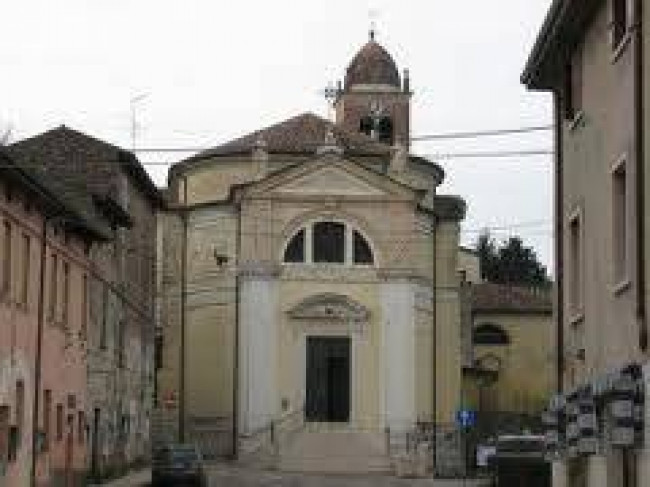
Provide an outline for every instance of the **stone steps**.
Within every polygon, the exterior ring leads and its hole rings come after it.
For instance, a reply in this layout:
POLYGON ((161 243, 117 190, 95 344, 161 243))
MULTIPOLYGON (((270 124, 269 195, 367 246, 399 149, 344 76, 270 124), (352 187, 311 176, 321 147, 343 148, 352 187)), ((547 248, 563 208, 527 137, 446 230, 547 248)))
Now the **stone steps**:
POLYGON ((280 449, 278 463, 279 470, 290 472, 311 472, 337 474, 391 473, 391 463, 386 451, 385 437, 383 433, 351 431, 341 431, 304 431, 298 432, 284 445, 280 449))

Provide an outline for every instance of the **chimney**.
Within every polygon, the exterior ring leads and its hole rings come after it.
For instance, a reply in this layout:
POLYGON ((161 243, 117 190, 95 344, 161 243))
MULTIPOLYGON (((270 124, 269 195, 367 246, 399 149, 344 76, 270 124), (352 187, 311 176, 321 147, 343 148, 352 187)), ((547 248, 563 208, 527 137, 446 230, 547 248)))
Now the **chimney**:
POLYGON ((344 147, 340 146, 332 127, 329 127, 325 134, 325 139, 323 144, 317 147, 316 151, 317 155, 330 154, 335 154, 340 155, 344 153, 343 148, 344 147))
POLYGON ((402 173, 406 168, 408 160, 408 151, 406 146, 398 139, 392 147, 392 155, 389 166, 389 172, 393 173, 398 174, 402 173))
POLYGON ((253 176, 255 180, 260 180, 267 176, 268 168, 268 161, 267 142, 261 137, 259 137, 253 147, 252 155, 253 171, 253 176))
POLYGON ((406 93, 410 93, 410 74, 409 69, 404 69, 403 80, 403 91, 406 93))

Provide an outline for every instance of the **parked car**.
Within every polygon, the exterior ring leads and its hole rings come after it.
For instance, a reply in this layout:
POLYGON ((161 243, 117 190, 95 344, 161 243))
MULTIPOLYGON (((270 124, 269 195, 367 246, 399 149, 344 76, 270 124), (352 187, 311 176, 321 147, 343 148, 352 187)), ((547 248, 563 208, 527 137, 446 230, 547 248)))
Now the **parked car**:
POLYGON ((187 444, 171 444, 155 449, 152 453, 152 484, 154 487, 163 486, 192 486, 203 487, 207 485, 207 481, 203 461, 200 453, 198 449, 195 445, 187 444))
POLYGON ((502 435, 497 438, 495 453, 489 456, 488 463, 494 475, 495 485, 499 487, 551 487, 551 471, 550 464, 545 456, 544 436, 522 434, 520 435, 502 435))

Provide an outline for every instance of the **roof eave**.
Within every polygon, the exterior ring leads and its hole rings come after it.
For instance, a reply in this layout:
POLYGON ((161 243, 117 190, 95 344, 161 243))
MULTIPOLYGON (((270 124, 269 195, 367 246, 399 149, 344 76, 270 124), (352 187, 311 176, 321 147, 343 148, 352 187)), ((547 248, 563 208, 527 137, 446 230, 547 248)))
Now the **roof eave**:
POLYGON ((124 161, 127 171, 145 193, 150 200, 154 203, 157 208, 164 206, 164 199, 161 194, 159 189, 152 180, 140 161, 132 152, 121 149, 119 149, 118 156, 118 161, 124 161))
POLYGON ((564 63, 566 58, 572 51, 585 29, 604 0, 586 0, 579 2, 571 0, 553 0, 519 81, 529 89, 536 90, 552 90, 557 88, 557 79, 558 71, 564 63))
POLYGON ((46 218, 63 217, 65 220, 65 226, 94 240, 105 241, 111 238, 104 232, 81 216, 73 209, 60 200, 52 191, 13 162, 9 155, 0 151, 0 159, 4 159, 4 166, 0 167, 0 172, 14 183, 19 185, 34 196, 38 206, 46 218))
POLYGON ((472 316, 479 315, 552 315, 552 307, 548 306, 541 307, 539 306, 532 306, 524 308, 522 307, 505 306, 476 307, 472 305, 472 316))

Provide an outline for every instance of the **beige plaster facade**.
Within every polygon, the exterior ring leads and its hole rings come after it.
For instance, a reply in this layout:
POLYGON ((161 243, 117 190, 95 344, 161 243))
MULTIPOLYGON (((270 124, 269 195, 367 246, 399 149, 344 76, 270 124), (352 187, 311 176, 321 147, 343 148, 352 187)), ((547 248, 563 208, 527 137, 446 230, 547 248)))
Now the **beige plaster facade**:
MULTIPOLYGON (((275 195, 262 188, 260 193, 242 197, 238 208, 228 205, 195 207, 188 216, 186 325, 187 368, 195 371, 186 378, 189 416, 232 416, 234 333, 237 309, 235 277, 244 287, 247 281, 272 280, 277 299, 274 318, 277 322, 277 357, 286 358, 301 352, 298 343, 307 334, 351 334, 350 330, 329 324, 307 327, 288 318, 286 312, 310 296, 336 293, 345 296, 367 308, 372 318, 353 333, 360 339, 354 345, 357 355, 358 386, 353 386, 352 416, 362 424, 383 425, 383 412, 380 406, 380 368, 383 289, 388 281, 401 283, 408 288, 416 353, 404 358, 413 361, 417 393, 412 409, 413 419, 431 417, 432 379, 431 352, 433 247, 430 218, 416 213, 408 188, 383 179, 340 157, 329 156, 300 167, 301 177, 308 177, 316 171, 327 171, 331 187, 310 188, 301 182, 297 186, 323 194, 304 196, 279 189, 275 195), (282 264, 282 250, 293 231, 304 224, 322 219, 333 219, 350 223, 370 236, 377 266, 282 264), (356 183, 371 194, 351 197, 340 193, 336 186, 352 184, 351 175, 373 179, 374 188, 361 178, 356 183), (222 269, 215 263, 215 252, 228 256, 228 263, 222 269), (234 275, 239 240, 239 276, 234 275), (386 186, 398 194, 387 194, 386 186)), ((440 362, 446 366, 438 375, 439 390, 452 392, 438 398, 438 421, 451 422, 459 397, 460 363, 456 352, 459 345, 456 257, 458 226, 456 222, 438 224, 436 278, 443 289, 437 307, 440 362)), ((170 316, 178 300, 172 296, 180 292, 178 281, 167 274, 181 271, 180 251, 183 230, 180 217, 168 213, 163 228, 166 240, 163 253, 167 262, 163 281, 168 281, 163 316, 170 316)), ((295 361, 278 359, 274 406, 270 419, 280 413, 280 402, 291 408, 301 408, 302 370, 295 361)), ((161 394, 176 382, 170 375, 175 374, 180 340, 172 338, 173 330, 163 330, 167 344, 159 377, 161 394)), ((186 174, 189 189, 195 176, 186 174)), ((277 180, 288 175, 272 177, 277 180)))
MULTIPOLYGON (((170 204, 160 223, 161 244, 160 317, 164 345, 158 376, 160 405, 159 418, 169 435, 197 439, 208 453, 226 454, 246 448, 247 442, 284 417, 295 416, 302 425, 309 414, 309 337, 349 338, 349 415, 342 426, 351 431, 390 431, 395 438, 411 430, 417 421, 451 423, 460 404, 461 382, 458 258, 459 222, 465 212, 463 200, 435 195, 443 174, 437 166, 344 128, 344 123, 333 124, 308 113, 240 139, 173 167, 169 179, 170 204), (340 262, 316 262, 314 242, 317 226, 326 221, 346 228, 340 262), (305 236, 303 255, 298 261, 288 262, 284 252, 300 232, 305 236), (366 242, 372 256, 371 262, 355 263, 357 237, 366 242)), ((396 106, 404 102, 398 91, 396 106)))
MULTIPOLYGON (((631 364, 643 370, 641 377, 634 373, 637 389, 647 394, 648 372, 648 276, 649 185, 648 118, 650 8, 643 0, 604 0, 590 3, 554 1, 522 79, 531 88, 553 91, 555 97, 557 150, 555 176, 557 278, 558 282, 556 328, 556 385, 559 392, 568 397, 575 391, 594 390, 596 404, 605 412, 612 406, 607 394, 600 397, 606 377, 617 376, 631 364)), ((627 449, 615 446, 602 427, 597 429, 598 451, 563 457, 554 464, 554 485, 645 486, 650 476, 647 395, 644 422, 640 416, 634 420, 637 428, 645 431, 643 438, 637 435, 627 449)), ((598 411, 600 424, 612 425, 613 419, 598 411)))
MULTIPOLYGON (((64 203, 75 209, 101 236, 101 242, 86 247, 84 257, 91 261, 92 271, 85 276, 85 295, 75 288, 69 296, 72 305, 85 300, 88 309, 83 341, 84 393, 82 427, 84 431, 84 464, 79 472, 98 480, 118 474, 137 464, 143 464, 149 457, 149 425, 154 395, 153 351, 154 347, 154 292, 156 211, 162 201, 157 189, 133 154, 81 132, 62 126, 12 144, 8 149, 22 169, 36 178, 43 178, 64 203)), ((53 252, 47 262, 62 275, 66 260, 53 252)), ((48 308, 48 319, 56 313, 48 308)))

